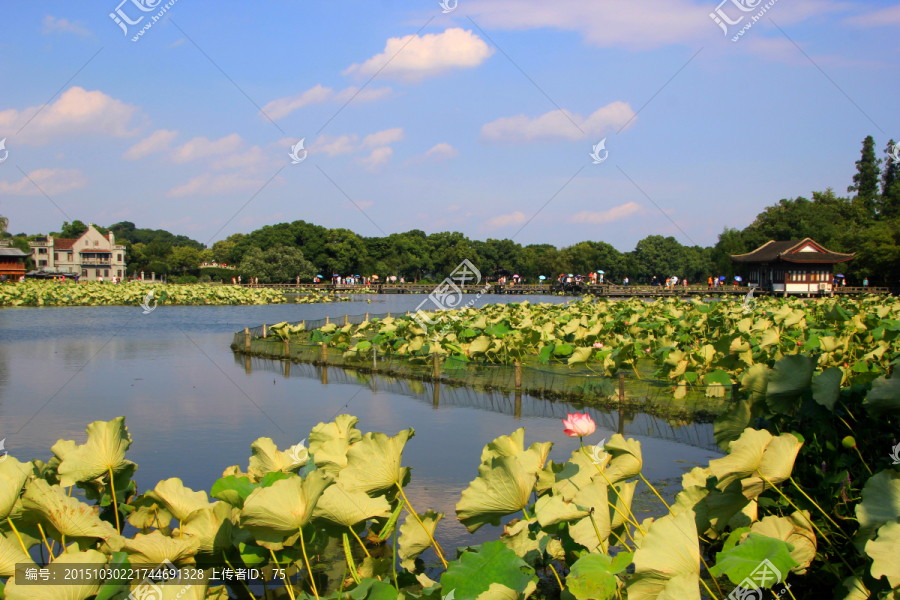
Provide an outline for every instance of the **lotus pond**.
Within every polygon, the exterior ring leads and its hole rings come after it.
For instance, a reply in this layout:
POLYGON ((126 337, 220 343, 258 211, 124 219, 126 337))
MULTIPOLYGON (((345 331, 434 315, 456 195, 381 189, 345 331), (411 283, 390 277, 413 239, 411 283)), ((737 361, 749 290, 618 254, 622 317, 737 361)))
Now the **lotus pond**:
MULTIPOLYGON (((265 288, 252 288, 223 285, 195 284, 165 284, 157 282, 133 282, 118 284, 91 282, 76 283, 72 282, 31 281, 0 284, 0 307, 51 306, 100 306, 123 305, 138 306, 146 301, 150 306, 159 305, 257 305, 283 303, 288 301, 283 292, 265 288)), ((295 303, 321 303, 349 301, 349 297, 308 289, 305 293, 292 297, 295 303)))

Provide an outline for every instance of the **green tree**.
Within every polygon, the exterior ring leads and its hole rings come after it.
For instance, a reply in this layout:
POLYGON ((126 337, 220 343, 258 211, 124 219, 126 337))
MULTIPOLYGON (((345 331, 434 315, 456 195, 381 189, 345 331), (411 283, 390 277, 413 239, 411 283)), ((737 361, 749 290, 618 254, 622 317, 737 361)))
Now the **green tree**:
POLYGON ((55 237, 66 239, 76 239, 88 231, 88 226, 79 220, 74 220, 71 224, 67 221, 64 222, 61 230, 59 233, 51 234, 55 237))
POLYGON ((876 158, 874 138, 868 135, 863 142, 863 147, 860 160, 856 161, 857 172, 853 177, 853 185, 848 187, 848 192, 858 192, 853 202, 863 216, 869 218, 874 217, 879 185, 880 167, 881 160, 876 158))
POLYGON ((167 261, 170 267, 174 269, 181 269, 183 274, 189 270, 193 271, 199 267, 201 260, 200 252, 197 248, 186 246, 177 246, 172 248, 171 255, 167 261))
POLYGON ((892 138, 885 149, 885 167, 882 173, 881 188, 881 213, 883 217, 894 219, 900 216, 900 162, 892 158, 892 151, 897 144, 892 138))
POLYGON ((304 258, 302 251, 296 248, 278 244, 264 252, 258 248, 251 248, 244 256, 239 268, 241 275, 245 277, 258 277, 261 283, 281 283, 294 281, 298 276, 304 281, 310 281, 316 274, 315 267, 304 258))

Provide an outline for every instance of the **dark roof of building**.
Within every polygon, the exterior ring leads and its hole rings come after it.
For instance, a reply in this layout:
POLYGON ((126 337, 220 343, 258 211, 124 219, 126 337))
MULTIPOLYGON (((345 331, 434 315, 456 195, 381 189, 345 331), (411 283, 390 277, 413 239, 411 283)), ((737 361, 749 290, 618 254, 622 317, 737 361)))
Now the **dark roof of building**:
POLYGON ((71 249, 74 245, 78 239, 54 238, 54 250, 66 250, 71 249))
POLYGON ((0 257, 26 257, 31 255, 31 253, 26 253, 18 248, 0 248, 0 257))
POLYGON ((730 256, 734 262, 771 262, 779 260, 796 263, 834 263, 847 262, 854 257, 855 253, 847 254, 830 251, 810 238, 806 238, 802 240, 780 241, 771 240, 750 253, 730 256), (800 251, 807 246, 813 247, 815 251, 800 251))

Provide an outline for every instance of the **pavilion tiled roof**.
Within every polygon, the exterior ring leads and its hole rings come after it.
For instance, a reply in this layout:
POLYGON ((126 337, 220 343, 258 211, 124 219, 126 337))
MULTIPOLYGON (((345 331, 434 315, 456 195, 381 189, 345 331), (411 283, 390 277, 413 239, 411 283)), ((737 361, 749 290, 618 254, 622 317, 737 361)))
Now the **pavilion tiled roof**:
POLYGON ((772 262, 780 259, 788 262, 799 263, 835 263, 846 262, 854 258, 855 253, 847 254, 830 251, 810 238, 806 238, 802 240, 780 241, 771 240, 750 253, 730 256, 734 262, 772 262), (800 249, 809 245, 814 246, 819 251, 800 251, 800 249))

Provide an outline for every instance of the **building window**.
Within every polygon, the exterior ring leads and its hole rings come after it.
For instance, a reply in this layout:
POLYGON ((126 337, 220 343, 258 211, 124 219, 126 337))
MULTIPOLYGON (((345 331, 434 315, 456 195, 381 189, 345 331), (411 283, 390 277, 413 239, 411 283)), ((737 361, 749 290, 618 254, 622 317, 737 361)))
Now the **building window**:
POLYGON ((54 260, 58 262, 59 260, 59 255, 58 253, 54 253, 54 260))
POLYGON ((122 276, 122 270, 118 270, 117 273, 117 275, 120 279, 122 276))
POLYGON ((104 276, 107 277, 109 276, 109 270, 107 269, 105 270, 104 271, 104 276))
POLYGON ((117 254, 117 262, 122 262, 122 254, 117 254))
POLYGON ((82 277, 88 277, 88 273, 87 269, 82 269, 82 277))
POLYGON ((39 260, 38 262, 38 266, 47 266, 47 260, 39 260))
POLYGON ((38 253, 41 254, 47 254, 47 248, 38 248, 38 253))

